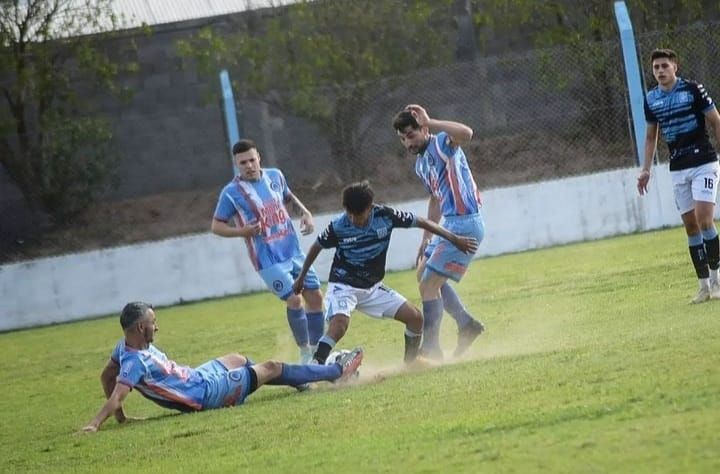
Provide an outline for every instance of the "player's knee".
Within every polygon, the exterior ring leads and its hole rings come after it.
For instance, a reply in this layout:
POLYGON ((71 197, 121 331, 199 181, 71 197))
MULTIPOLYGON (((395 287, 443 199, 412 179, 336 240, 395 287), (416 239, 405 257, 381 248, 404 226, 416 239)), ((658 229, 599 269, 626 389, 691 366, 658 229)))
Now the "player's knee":
POLYGON ((292 294, 287 298, 286 303, 288 308, 291 309, 299 309, 302 307, 302 303, 303 301, 301 295, 292 294))
POLYGON ((302 293, 305 300, 306 305, 310 310, 314 310, 319 311, 322 309, 323 297, 322 292, 318 289, 312 289, 310 290, 306 290, 302 293))

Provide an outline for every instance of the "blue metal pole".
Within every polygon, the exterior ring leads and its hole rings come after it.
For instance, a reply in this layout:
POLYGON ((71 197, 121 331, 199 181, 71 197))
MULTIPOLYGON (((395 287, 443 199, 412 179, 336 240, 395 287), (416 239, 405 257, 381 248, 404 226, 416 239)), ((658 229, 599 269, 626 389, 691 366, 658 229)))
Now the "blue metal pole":
POLYGON ((644 115, 644 90, 642 84, 642 73, 639 65, 635 39, 632 24, 627 7, 624 1, 616 1, 614 5, 615 15, 619 30, 624 60, 626 79, 628 87, 630 104, 636 147, 636 161, 639 166, 643 158, 646 125, 644 115))
POLYGON ((222 70, 219 75, 222 93, 223 108, 227 130, 227 135, 229 142, 229 151, 235 175, 239 171, 235 166, 234 160, 232 158, 232 147, 240 138, 240 132, 237 119, 237 116, 230 78, 227 70, 222 70))

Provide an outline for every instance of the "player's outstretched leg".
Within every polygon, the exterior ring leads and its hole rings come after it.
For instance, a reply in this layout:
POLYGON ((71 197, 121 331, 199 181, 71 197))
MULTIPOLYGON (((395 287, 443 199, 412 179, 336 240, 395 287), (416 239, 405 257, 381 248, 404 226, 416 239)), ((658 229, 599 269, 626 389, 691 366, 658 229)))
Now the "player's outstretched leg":
POLYGON ((446 281, 441 288, 441 292, 444 308, 456 321, 458 328, 458 334, 457 345, 453 355, 456 357, 462 355, 470 346, 475 340, 479 336, 484 332, 485 328, 481 322, 475 319, 469 314, 452 286, 446 281))

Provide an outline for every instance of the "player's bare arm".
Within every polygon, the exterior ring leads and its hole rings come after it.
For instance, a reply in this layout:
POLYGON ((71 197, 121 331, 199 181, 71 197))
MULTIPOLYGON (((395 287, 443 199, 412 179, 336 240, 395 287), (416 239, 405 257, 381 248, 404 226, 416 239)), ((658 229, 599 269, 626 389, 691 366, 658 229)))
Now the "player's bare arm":
MULTIPOLYGON (((441 216, 441 210, 440 201, 436 197, 431 195, 428 203, 427 220, 435 223, 439 223, 441 216)), ((432 232, 425 230, 423 236, 416 258, 416 265, 420 260, 424 253, 425 249, 429 243, 432 236, 432 232)))
POLYGON ((471 254, 476 252, 479 244, 475 238, 460 236, 447 230, 438 224, 422 217, 417 217, 416 220, 417 226, 433 234, 443 237, 464 253, 471 254))
POLYGON ((314 230, 314 223, 312 214, 296 195, 290 192, 287 202, 293 203, 297 207, 301 213, 300 224, 301 222, 300 229, 302 235, 307 235, 311 234, 314 230))
POLYGON ((122 403, 127 396, 131 389, 130 387, 121 383, 116 383, 114 390, 108 399, 93 420, 84 427, 83 427, 82 431, 90 433, 98 431, 100 427, 107 419, 110 416, 122 407, 122 403))
POLYGON ((473 136, 473 130, 468 126, 459 122, 444 120, 439 120, 430 118, 427 112, 422 106, 415 104, 411 104, 405 107, 415 118, 421 127, 427 127, 433 132, 438 132, 442 131, 447 133, 451 140, 451 144, 456 147, 469 142, 473 136))
MULTIPOLYGON (((120 366, 113 360, 109 358, 108 362, 102 372, 100 377, 103 390, 107 400, 110 397, 114 390, 116 384, 116 380, 119 373, 120 366)), ((114 413, 116 419, 120 424, 128 420, 121 405, 114 413)))
POLYGON ((652 161, 656 151, 658 135, 658 123, 647 123, 644 150, 644 158, 643 165, 637 180, 637 186, 639 194, 642 195, 648 192, 648 185, 650 178, 650 170, 652 165, 652 161))
POLYGON ((717 109, 718 108, 714 108, 707 112, 706 111, 705 117, 707 122, 710 126, 713 131, 716 141, 716 143, 720 143, 720 114, 717 109))
POLYGON ((295 280, 292 287, 295 294, 299 294, 303 291, 304 287, 304 281, 308 271, 318 256, 322 249, 322 247, 315 241, 310 248, 304 261, 303 266, 298 276, 295 280))
POLYGON ((226 222, 217 219, 213 219, 211 225, 211 232, 216 235, 223 237, 227 237, 231 238, 236 237, 250 237, 255 235, 259 235, 262 231, 262 225, 258 222, 245 225, 246 226, 236 227, 226 222))

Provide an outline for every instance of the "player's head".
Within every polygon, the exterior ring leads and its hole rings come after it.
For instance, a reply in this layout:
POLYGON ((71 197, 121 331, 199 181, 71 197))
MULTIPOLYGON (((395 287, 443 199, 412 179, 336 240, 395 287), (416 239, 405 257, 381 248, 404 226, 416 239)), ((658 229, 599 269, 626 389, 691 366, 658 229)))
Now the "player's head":
POLYGON ((141 337, 145 343, 153 342, 155 332, 159 330, 152 305, 142 302, 129 302, 123 309, 120 318, 121 326, 127 336, 133 335, 141 337))
POLYGON ((403 110, 395 115, 393 122, 393 127, 396 131, 405 149, 411 153, 416 154, 423 153, 427 146, 430 135, 428 127, 421 127, 411 112, 407 110, 403 110))
POLYGON ((232 151, 236 166, 242 178, 249 180, 256 180, 260 178, 261 172, 261 168, 260 164, 261 158, 257 150, 257 147, 254 141, 249 139, 243 139, 234 144, 232 151))
POLYGON ((342 205, 353 225, 360 227, 364 227, 367 223, 374 201, 374 193, 368 181, 364 181, 350 184, 343 189, 342 196, 342 205))
POLYGON ((660 86, 671 86, 675 83, 677 76, 676 76, 678 68, 678 58, 676 53, 670 49, 654 49, 651 54, 651 62, 653 70, 653 75, 660 86))

